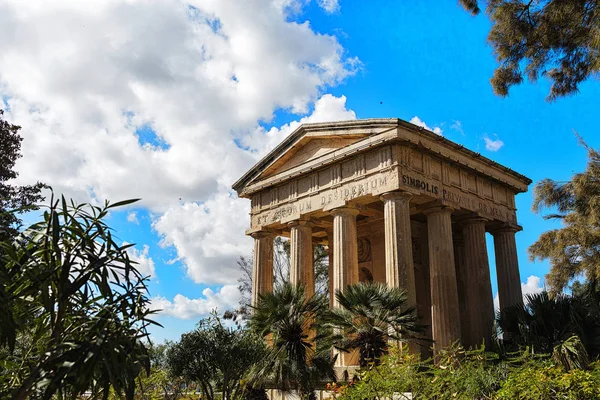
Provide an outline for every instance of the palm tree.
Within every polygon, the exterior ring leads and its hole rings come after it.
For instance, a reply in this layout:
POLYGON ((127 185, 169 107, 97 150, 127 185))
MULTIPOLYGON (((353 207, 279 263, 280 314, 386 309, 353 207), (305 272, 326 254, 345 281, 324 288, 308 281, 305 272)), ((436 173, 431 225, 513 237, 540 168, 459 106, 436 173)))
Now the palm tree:
POLYGON ((250 373, 250 378, 255 386, 263 386, 269 383, 273 383, 284 392, 290 390, 298 390, 303 398, 314 398, 314 390, 319 381, 331 381, 335 379, 332 360, 329 351, 316 347, 316 339, 313 333, 320 329, 317 325, 327 307, 327 300, 323 295, 317 294, 306 298, 303 287, 284 283, 275 289, 273 293, 264 294, 260 296, 258 303, 254 308, 249 323, 249 327, 267 340, 269 349, 265 358, 250 373))
POLYGON ((422 332, 424 327, 418 324, 418 318, 415 306, 407 306, 407 294, 403 289, 391 287, 380 283, 361 283, 347 287, 335 294, 340 307, 330 310, 326 318, 328 326, 338 333, 332 339, 335 347, 343 351, 359 349, 359 362, 362 368, 373 362, 377 363, 381 356, 387 353, 389 340, 416 341, 418 333, 422 332))
POLYGON ((517 304, 500 311, 498 318, 498 325, 502 334, 504 343, 508 348, 523 347, 527 346, 535 353, 552 355, 554 359, 564 365, 566 369, 585 367, 589 359, 595 359, 600 353, 600 320, 598 316, 598 308, 591 303, 593 298, 581 296, 570 296, 562 294, 552 297, 545 291, 540 293, 528 295, 524 304, 517 304))

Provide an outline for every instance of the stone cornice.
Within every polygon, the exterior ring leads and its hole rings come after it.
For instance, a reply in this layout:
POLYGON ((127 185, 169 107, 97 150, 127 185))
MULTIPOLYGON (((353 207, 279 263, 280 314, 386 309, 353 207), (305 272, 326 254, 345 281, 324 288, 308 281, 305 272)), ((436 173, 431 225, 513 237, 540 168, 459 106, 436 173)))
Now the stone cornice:
POLYGON ((529 178, 443 137, 416 125, 399 119, 366 119, 362 120, 326 123, 303 124, 291 134, 235 183, 233 187, 241 197, 248 197, 252 194, 262 189, 321 168, 369 148, 391 143, 406 144, 458 164, 510 187, 517 192, 525 192, 531 182, 529 178), (335 136, 341 132, 357 134, 362 133, 367 137, 355 143, 315 158, 307 162, 263 179, 257 180, 263 171, 279 159, 305 137, 318 137, 335 136))

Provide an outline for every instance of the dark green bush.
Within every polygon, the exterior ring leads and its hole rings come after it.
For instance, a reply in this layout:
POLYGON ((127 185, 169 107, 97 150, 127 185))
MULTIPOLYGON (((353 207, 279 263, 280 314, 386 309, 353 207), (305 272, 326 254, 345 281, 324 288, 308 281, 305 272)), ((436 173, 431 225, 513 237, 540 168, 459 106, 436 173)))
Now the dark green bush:
POLYGON ((388 356, 383 357, 380 364, 363 370, 356 381, 346 385, 334 387, 338 400, 391 399, 399 399, 402 393, 412 393, 412 399, 462 399, 466 400, 477 399, 509 399, 546 400, 571 399, 576 400, 600 399, 600 362, 594 363, 587 369, 572 369, 568 371, 561 365, 552 360, 550 356, 531 355, 528 351, 513 355, 512 359, 502 360, 495 353, 485 352, 483 349, 465 352, 461 347, 455 347, 441 354, 437 366, 430 361, 420 361, 417 357, 397 349, 392 350, 388 356))

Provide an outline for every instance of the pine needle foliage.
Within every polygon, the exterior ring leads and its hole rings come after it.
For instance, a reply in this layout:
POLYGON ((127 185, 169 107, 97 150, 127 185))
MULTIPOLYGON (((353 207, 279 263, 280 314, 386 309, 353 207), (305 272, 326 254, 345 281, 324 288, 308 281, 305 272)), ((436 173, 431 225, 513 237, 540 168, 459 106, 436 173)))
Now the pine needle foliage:
POLYGON ((475 15, 481 11, 479 4, 487 4, 485 12, 493 23, 488 38, 499 64, 491 80, 495 93, 501 96, 507 96, 510 87, 522 83, 524 75, 531 81, 536 81, 539 76, 546 76, 552 83, 548 100, 576 93, 581 83, 592 76, 597 76, 600 71, 600 0, 459 0, 460 4, 468 11, 475 15))
POLYGON ((600 153, 582 142, 588 152, 588 161, 585 172, 575 174, 569 182, 558 182, 548 179, 543 180, 536 185, 534 192, 533 211, 538 212, 544 209, 552 208, 558 212, 544 216, 548 219, 557 219, 563 223, 561 228, 548 231, 542 234, 535 243, 530 246, 528 250, 531 260, 549 260, 551 265, 550 271, 546 277, 546 282, 551 295, 558 295, 573 279, 583 276, 590 280, 600 280, 600 153))

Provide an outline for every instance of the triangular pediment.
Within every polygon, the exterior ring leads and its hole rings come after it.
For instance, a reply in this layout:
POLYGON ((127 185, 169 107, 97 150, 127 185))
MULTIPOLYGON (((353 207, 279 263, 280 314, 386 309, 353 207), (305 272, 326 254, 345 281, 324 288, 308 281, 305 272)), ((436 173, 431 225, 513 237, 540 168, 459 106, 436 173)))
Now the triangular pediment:
POLYGON ((288 170, 292 168, 347 146, 359 141, 363 136, 354 135, 351 137, 330 136, 318 137, 310 137, 298 143, 283 154, 260 174, 258 179, 269 177, 288 170))
POLYGON ((370 120, 348 121, 325 123, 304 124, 289 135, 275 148, 233 185, 238 194, 243 194, 245 188, 263 180, 267 179, 294 169, 303 164, 314 162, 318 159, 326 160, 328 155, 332 155, 341 149, 351 146, 369 137, 390 129, 394 129, 397 125, 397 119, 374 119, 370 120))

